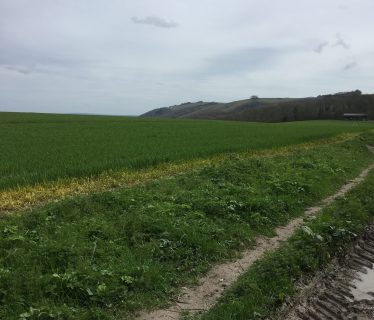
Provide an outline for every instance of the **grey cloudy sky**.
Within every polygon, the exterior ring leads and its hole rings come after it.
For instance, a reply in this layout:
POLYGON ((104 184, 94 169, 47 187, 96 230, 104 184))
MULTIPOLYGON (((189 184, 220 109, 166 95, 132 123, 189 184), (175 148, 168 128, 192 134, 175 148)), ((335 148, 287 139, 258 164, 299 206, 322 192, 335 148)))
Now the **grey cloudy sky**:
POLYGON ((374 0, 138 0, 0 0, 0 110, 19 111, 124 114, 140 114, 152 108, 166 106, 188 101, 229 101, 243 99, 255 94, 264 97, 300 97, 347 90, 360 89, 364 92, 373 92, 374 74, 374 0))

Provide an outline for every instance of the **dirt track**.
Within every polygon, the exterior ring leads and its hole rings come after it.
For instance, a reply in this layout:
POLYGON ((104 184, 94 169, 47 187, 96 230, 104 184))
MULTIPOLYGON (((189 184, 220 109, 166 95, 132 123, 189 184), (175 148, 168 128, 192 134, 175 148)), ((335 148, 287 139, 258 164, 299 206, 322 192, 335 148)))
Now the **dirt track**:
POLYGON ((333 320, 353 319, 362 320, 370 320, 374 319, 374 272, 373 268, 374 258, 374 227, 370 227, 361 240, 359 240, 353 250, 340 265, 336 262, 331 264, 327 270, 313 278, 309 284, 303 287, 293 303, 281 312, 278 319, 297 320, 320 320, 324 319, 333 320))
MULTIPOLYGON (((268 251, 277 249, 283 242, 290 238, 297 229, 304 223, 304 219, 315 215, 328 205, 334 202, 337 198, 342 196, 352 189, 366 178, 369 173, 374 167, 374 163, 368 167, 357 177, 344 185, 333 195, 323 200, 320 205, 308 208, 302 217, 290 221, 288 225, 276 229, 276 236, 272 238, 258 238, 254 249, 245 251, 240 259, 215 266, 201 279, 196 287, 183 287, 179 296, 174 299, 175 302, 168 308, 151 311, 144 311, 135 315, 135 319, 140 320, 175 320, 180 319, 183 312, 189 312, 193 314, 205 312, 215 305, 217 301, 223 294, 227 287, 231 286, 253 263, 262 257, 268 251)), ((304 318, 307 319, 336 319, 334 318, 304 318)), ((373 153, 374 148, 368 147, 373 153)))

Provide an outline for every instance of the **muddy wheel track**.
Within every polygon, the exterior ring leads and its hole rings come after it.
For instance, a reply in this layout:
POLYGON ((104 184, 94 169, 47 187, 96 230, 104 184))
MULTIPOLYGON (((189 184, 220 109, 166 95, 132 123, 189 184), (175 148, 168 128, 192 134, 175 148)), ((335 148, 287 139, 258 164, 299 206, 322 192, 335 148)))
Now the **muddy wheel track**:
POLYGON ((299 320, 347 320, 351 319, 360 320, 374 320, 374 226, 371 226, 360 240, 356 244, 351 252, 339 266, 335 261, 322 275, 317 276, 312 280, 310 285, 303 288, 298 295, 295 300, 298 300, 295 304, 287 307, 279 314, 278 319, 299 320))

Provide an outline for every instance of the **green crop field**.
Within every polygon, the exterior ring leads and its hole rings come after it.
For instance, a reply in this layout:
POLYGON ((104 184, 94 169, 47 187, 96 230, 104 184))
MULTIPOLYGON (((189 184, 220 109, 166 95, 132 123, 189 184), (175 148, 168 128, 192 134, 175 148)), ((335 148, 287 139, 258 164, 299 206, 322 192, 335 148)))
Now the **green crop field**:
MULTIPOLYGON (((306 207, 335 192, 338 187, 355 176, 374 159, 366 145, 374 145, 373 122, 312 121, 274 124, 191 120, 168 120, 97 116, 0 113, 0 212, 4 211, 0 219, 0 319, 38 320, 43 319, 133 319, 137 311, 164 306, 179 293, 181 287, 194 284, 212 265, 237 257, 239 252, 254 245, 257 236, 273 236, 275 228, 303 214, 306 207), (123 179, 116 185, 106 176, 123 179), (100 188, 89 185, 105 181, 100 188)), ((264 302, 259 308, 273 312, 280 301, 272 301, 272 292, 279 292, 279 297, 291 293, 271 282, 274 289, 262 292, 264 302)), ((210 320, 224 314, 227 319, 233 319, 228 297, 207 316, 210 320)), ((252 293, 242 289, 241 281, 229 294, 239 301, 252 293)), ((361 230, 368 217, 353 220, 350 230, 361 230)), ((239 302, 243 316, 253 311, 249 305, 239 302)), ((267 260, 258 264, 271 271, 276 267, 267 260)), ((254 278, 252 270, 247 277, 253 282, 262 281, 263 273, 254 278)), ((288 260, 282 260, 278 275, 288 268, 288 260)), ((360 193, 368 195, 373 186, 369 186, 360 193)), ((326 250, 334 249, 326 244, 326 250)))
POLYGON ((315 121, 273 124, 192 120, 165 120, 122 117, 76 115, 60 115, 16 113, 0 113, 0 190, 29 185, 64 178, 94 176, 108 170, 135 169, 148 167, 161 163, 204 157, 220 153, 259 150, 312 141, 316 139, 329 137, 345 132, 356 132, 374 127, 372 123, 361 123, 330 121, 315 121))

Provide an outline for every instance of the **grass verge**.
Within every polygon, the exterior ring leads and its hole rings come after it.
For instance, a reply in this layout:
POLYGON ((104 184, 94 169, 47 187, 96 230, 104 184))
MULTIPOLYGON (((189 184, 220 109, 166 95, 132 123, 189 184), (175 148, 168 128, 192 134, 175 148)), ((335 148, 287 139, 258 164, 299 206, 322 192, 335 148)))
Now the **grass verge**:
POLYGON ((227 293, 215 307, 204 316, 188 319, 237 319, 263 319, 274 316, 277 309, 284 302, 286 297, 290 297, 295 293, 297 281, 307 275, 311 275, 325 266, 332 258, 343 254, 358 234, 362 233, 367 225, 373 220, 374 212, 374 172, 372 172, 364 183, 351 192, 346 196, 327 208, 315 219, 305 225, 285 244, 279 249, 268 254, 249 269, 227 293))
POLYGON ((271 157, 243 157, 234 154, 226 160, 189 173, 157 180, 146 184, 105 193, 73 198, 22 213, 2 216, 0 222, 0 319, 130 319, 136 310, 164 305, 180 286, 193 282, 214 263, 233 257, 242 249, 252 245, 256 236, 262 234, 270 235, 276 227, 303 213, 304 208, 330 194, 348 179, 357 175, 361 169, 372 161, 372 156, 365 147, 368 136, 335 144, 321 145, 271 157))

